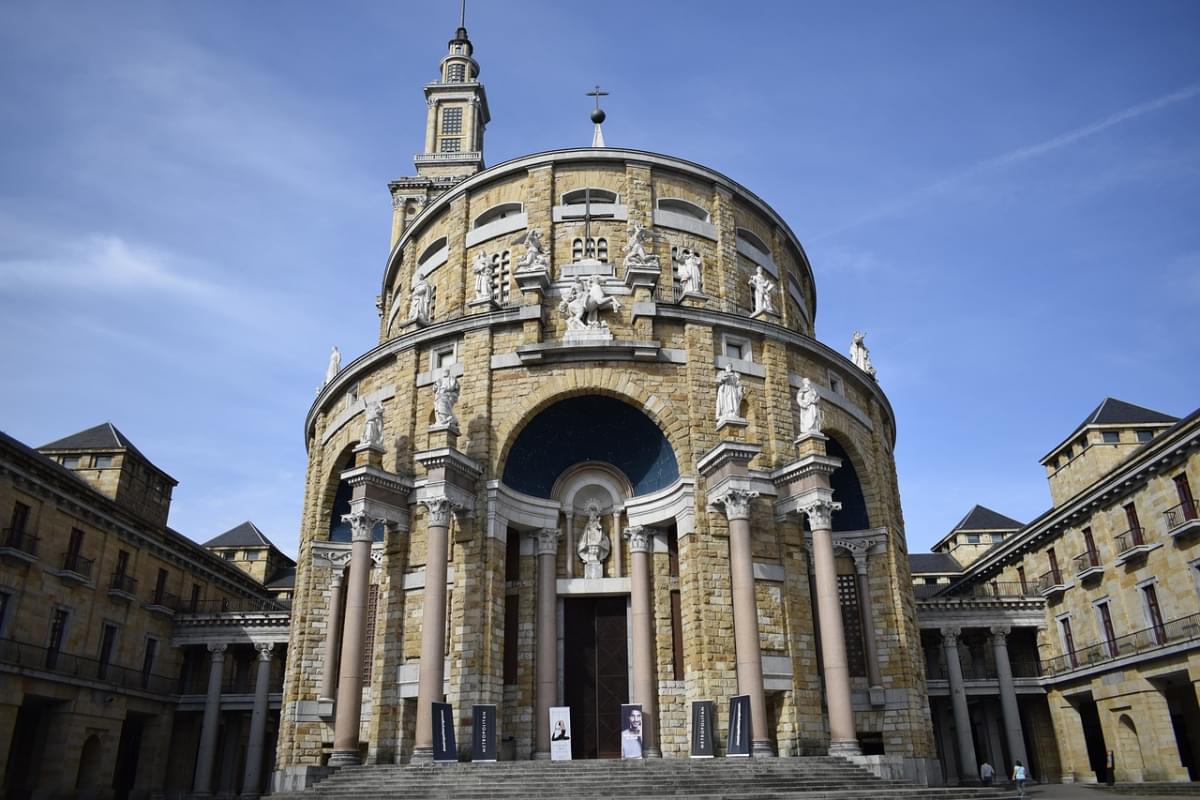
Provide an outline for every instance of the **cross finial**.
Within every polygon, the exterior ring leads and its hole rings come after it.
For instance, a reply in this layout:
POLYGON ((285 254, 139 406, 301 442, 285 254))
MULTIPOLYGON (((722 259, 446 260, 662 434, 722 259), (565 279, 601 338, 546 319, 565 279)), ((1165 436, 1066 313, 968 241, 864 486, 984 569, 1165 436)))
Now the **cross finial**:
POLYGON ((610 93, 606 91, 602 91, 600 86, 596 85, 593 91, 588 92, 586 96, 591 96, 595 97, 596 103, 596 109, 600 110, 600 102, 599 98, 602 96, 606 96, 610 93))

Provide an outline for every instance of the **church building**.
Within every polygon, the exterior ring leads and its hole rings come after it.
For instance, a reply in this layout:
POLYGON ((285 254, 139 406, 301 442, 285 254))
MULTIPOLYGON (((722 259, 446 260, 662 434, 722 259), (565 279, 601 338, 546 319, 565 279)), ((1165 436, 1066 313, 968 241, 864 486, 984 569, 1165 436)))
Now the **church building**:
POLYGON ((451 704, 459 746, 470 744, 473 705, 496 705, 502 758, 540 759, 551 751, 550 708, 570 708, 573 759, 619 757, 622 703, 640 704, 646 757, 687 758, 691 703, 713 700, 723 731, 730 697, 747 696, 754 757, 839 754, 929 781, 937 763, 893 452, 897 425, 860 333, 847 356, 813 336, 817 302, 813 268, 789 224, 750 189, 711 169, 673 156, 605 145, 597 97, 593 146, 536 153, 485 168, 485 131, 491 115, 472 41, 460 26, 426 91, 427 119, 415 176, 393 180, 392 246, 381 271, 378 346, 342 366, 337 354, 304 423, 308 468, 276 768, 276 788, 300 788, 337 765, 428 762, 434 746, 433 702, 451 704))

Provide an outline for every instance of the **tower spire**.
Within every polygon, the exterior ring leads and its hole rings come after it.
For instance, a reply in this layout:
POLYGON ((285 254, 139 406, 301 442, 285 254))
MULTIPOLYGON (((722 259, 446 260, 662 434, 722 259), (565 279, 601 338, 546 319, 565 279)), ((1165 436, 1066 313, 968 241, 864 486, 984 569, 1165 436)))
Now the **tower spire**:
POLYGON ((606 114, 600 106, 600 97, 608 95, 610 93, 601 90, 600 86, 597 84, 594 89, 586 94, 595 98, 595 108, 591 113, 590 117, 594 124, 592 147, 606 147, 601 127, 606 118, 606 114))

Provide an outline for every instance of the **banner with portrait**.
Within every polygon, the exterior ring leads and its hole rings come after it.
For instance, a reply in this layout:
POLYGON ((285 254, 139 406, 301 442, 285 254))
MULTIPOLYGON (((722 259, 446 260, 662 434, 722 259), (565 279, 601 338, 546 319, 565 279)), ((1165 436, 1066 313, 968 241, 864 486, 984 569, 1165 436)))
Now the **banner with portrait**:
POLYGON ((562 760, 571 760, 572 756, 570 707, 551 707, 549 711, 550 741, 550 748, 551 760, 557 761, 562 760))
POLYGON ((621 709, 621 755, 622 759, 643 759, 643 713, 641 704, 622 704, 621 709))

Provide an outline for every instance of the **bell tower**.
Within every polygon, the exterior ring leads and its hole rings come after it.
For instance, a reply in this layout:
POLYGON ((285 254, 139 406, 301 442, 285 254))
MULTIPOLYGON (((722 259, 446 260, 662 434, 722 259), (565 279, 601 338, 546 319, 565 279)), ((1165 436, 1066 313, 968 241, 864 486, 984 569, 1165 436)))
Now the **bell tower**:
POLYGON ((424 176, 465 178, 483 169, 483 133, 490 118, 485 89, 478 79, 480 67, 473 57, 473 47, 465 27, 465 0, 460 25, 448 45, 448 51, 441 61, 438 80, 424 86, 427 105, 427 117, 424 150, 413 159, 419 175, 424 176))

